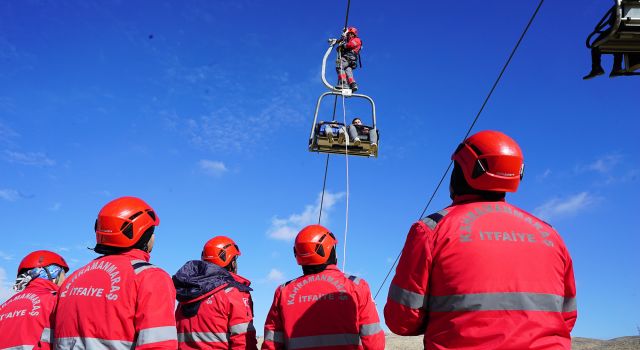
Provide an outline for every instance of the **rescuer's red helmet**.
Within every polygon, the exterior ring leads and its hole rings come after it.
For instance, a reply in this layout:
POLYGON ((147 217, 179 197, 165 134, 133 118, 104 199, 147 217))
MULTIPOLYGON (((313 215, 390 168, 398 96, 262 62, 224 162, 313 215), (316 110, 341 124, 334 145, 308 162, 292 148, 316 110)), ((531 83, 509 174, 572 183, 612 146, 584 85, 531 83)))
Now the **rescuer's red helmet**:
POLYGON ((522 151, 516 142, 508 136, 498 131, 485 130, 477 133, 467 138, 455 151, 452 158, 460 167, 469 186, 477 190, 501 192, 515 192, 524 174, 524 167, 522 151))
POLYGON ((350 33, 354 34, 354 36, 358 37, 358 31, 356 27, 348 27, 346 32, 347 34, 350 33))
POLYGON ((18 268, 17 275, 23 273, 28 270, 39 267, 45 267, 54 264, 59 266, 64 269, 65 273, 69 271, 69 267, 63 257, 58 254, 57 253, 45 250, 39 250, 31 253, 24 257, 20 263, 18 268))
POLYGON ((337 241, 334 235, 326 228, 320 225, 309 225, 301 230, 296 237, 294 247, 294 255, 296 258, 298 264, 303 266, 310 265, 318 265, 327 263, 330 257, 331 251, 335 248, 337 241))
POLYGON ((215 264, 221 267, 225 267, 237 256, 241 255, 239 248, 233 240, 225 236, 216 236, 205 243, 201 256, 201 259, 215 264))
POLYGON ((140 199, 135 197, 121 197, 106 204, 99 212, 98 217, 95 223, 96 243, 103 246, 118 248, 131 248, 142 238, 145 232, 159 225, 160 221, 154 210, 147 203, 140 199))

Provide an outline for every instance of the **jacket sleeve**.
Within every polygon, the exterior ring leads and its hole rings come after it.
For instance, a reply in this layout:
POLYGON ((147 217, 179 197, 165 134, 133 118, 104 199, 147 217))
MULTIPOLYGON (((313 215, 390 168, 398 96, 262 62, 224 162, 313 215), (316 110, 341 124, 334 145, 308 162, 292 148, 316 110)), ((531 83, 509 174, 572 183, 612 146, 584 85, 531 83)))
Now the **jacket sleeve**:
POLYGON ((393 279, 390 286, 386 304, 384 308, 385 321, 390 330, 399 335, 422 335, 426 329, 429 272, 432 259, 430 237, 433 233, 422 221, 418 221, 410 229, 393 279))
POLYGON ((573 265, 571 257, 566 252, 567 259, 567 263, 565 269, 564 283, 565 287, 564 295, 563 312, 563 317, 566 325, 571 332, 575 324, 577 317, 576 289, 576 285, 574 277, 573 265))
POLYGON ((280 297, 282 288, 280 285, 275 292, 273 303, 265 321, 264 332, 264 341, 261 348, 263 350, 285 350, 284 335, 284 327, 282 322, 280 306, 280 297))
POLYGON ((53 345, 53 326, 55 323, 55 319, 57 304, 57 295, 52 295, 48 298, 46 307, 43 304, 43 312, 41 313, 45 318, 44 323, 44 327, 39 340, 37 349, 44 350, 48 350, 52 349, 53 345))
POLYGON ((360 49, 361 45, 361 40, 358 38, 353 38, 346 43, 345 46, 346 49, 358 51, 360 49))
POLYGON ((358 289, 358 304, 359 302, 358 311, 358 324, 360 337, 362 344, 364 350, 385 350, 385 336, 380 324, 379 318, 374 301, 372 297, 368 283, 365 280, 361 279, 357 285, 358 289))
POLYGON ((241 292, 234 288, 229 294, 229 318, 228 322, 229 340, 229 349, 234 350, 257 350, 257 346, 256 331, 253 324, 252 300, 250 294, 241 292))
POLYGON ((135 328, 137 339, 135 349, 154 350, 177 349, 177 338, 176 323, 174 314, 174 310, 176 294, 172 281, 168 274, 159 268, 154 266, 141 272, 137 275, 136 281, 138 289, 135 314, 135 328))

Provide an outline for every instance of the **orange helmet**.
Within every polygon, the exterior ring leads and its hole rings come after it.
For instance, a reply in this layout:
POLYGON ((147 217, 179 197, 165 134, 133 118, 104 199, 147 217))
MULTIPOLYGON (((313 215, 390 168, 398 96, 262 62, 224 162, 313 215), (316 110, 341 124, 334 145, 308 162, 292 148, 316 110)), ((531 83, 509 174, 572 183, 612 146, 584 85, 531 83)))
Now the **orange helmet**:
POLYGON ((239 248, 233 240, 225 236, 216 236, 205 243, 201 256, 201 259, 215 264, 221 267, 225 267, 237 256, 241 255, 239 248))
POLYGON ((56 253, 50 251, 44 250, 39 250, 31 253, 24 257, 20 263, 18 268, 17 275, 19 275, 27 270, 39 267, 45 267, 54 264, 59 266, 63 268, 65 272, 69 272, 69 267, 63 257, 56 253))
POLYGON ((524 174, 524 167, 522 151, 516 142, 508 136, 500 132, 487 130, 479 132, 469 137, 462 143, 458 147, 452 156, 453 160, 459 165, 469 186, 477 190, 501 192, 515 192, 524 174))
POLYGON ((350 33, 354 34, 357 38, 358 34, 358 31, 356 27, 348 27, 346 32, 347 34, 350 33))
POLYGON ((310 265, 318 265, 327 263, 329 259, 332 250, 336 246, 337 241, 334 235, 326 228, 320 225, 309 225, 301 230, 296 237, 294 247, 294 255, 296 258, 298 264, 303 266, 310 265))
POLYGON ((159 225, 160 221, 154 211, 147 203, 140 199, 135 197, 121 197, 106 204, 101 210, 95 223, 96 242, 99 245, 118 248, 131 248, 140 240, 145 232, 151 228, 159 225))

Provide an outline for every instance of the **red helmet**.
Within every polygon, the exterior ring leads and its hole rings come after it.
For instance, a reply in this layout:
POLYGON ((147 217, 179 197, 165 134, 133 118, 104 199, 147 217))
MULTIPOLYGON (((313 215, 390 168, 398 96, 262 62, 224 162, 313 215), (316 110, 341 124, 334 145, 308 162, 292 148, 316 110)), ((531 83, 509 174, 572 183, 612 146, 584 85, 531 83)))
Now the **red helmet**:
POLYGON ((24 257, 20 263, 18 268, 17 275, 25 272, 25 270, 29 270, 38 267, 45 267, 54 264, 59 266, 63 268, 65 272, 69 272, 69 267, 63 257, 56 253, 50 251, 44 250, 39 250, 31 253, 24 257))
POLYGON ((326 263, 329 259, 331 251, 337 243, 335 236, 326 228, 320 225, 309 225, 301 230, 296 237, 294 247, 294 255, 296 258, 298 264, 303 266, 310 265, 318 265, 326 263))
POLYGON ((237 256, 241 255, 239 248, 233 240, 225 236, 216 236, 205 243, 201 256, 201 259, 215 264, 221 267, 225 267, 237 256))
POLYGON ((120 248, 129 248, 135 245, 149 228, 154 227, 159 225, 160 221, 154 211, 147 203, 140 199, 135 197, 121 197, 106 204, 99 213, 95 225, 96 241, 98 245, 120 248))
POLYGON ((349 34, 347 33, 352 33, 356 36, 358 36, 358 32, 357 28, 353 27, 348 27, 346 33, 349 34))
POLYGON ((465 179, 471 188, 478 190, 501 192, 515 192, 523 176, 524 168, 522 151, 516 142, 508 136, 500 132, 487 130, 479 132, 471 136, 458 146, 452 157, 462 170, 465 179))

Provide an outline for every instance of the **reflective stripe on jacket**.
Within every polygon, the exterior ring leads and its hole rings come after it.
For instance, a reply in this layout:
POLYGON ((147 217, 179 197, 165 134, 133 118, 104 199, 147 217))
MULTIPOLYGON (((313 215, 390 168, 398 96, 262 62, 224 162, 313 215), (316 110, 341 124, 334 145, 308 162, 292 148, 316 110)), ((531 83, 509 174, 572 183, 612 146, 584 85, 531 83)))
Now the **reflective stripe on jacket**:
POLYGON ((149 254, 140 250, 134 249, 124 253, 99 257, 72 274, 61 287, 55 324, 55 350, 86 349, 177 349, 177 336, 174 317, 175 291, 172 281, 168 274, 161 269, 149 263, 149 254))
POLYGON ((378 315, 367 282, 360 278, 343 274, 335 265, 330 265, 323 272, 302 276, 277 288, 265 325, 263 350, 288 349, 356 349, 374 350, 386 348, 384 334, 380 326, 378 315))
MULTIPOLYGON (((195 317, 185 317, 181 311, 181 307, 186 303, 180 303, 176 311, 177 329, 178 333, 179 349, 198 349, 202 350, 227 349, 234 350, 245 349, 250 350, 257 349, 256 331, 253 324, 253 302, 249 292, 240 291, 236 288, 224 285, 209 293, 208 297, 204 298, 195 317)), ((249 287, 250 281, 238 275, 231 273, 235 280, 249 287)))
POLYGON ((424 335, 425 349, 571 349, 570 333, 578 316, 575 301, 576 291, 571 258, 562 240, 555 230, 543 221, 503 201, 487 202, 476 196, 462 196, 446 209, 428 216, 411 227, 394 277, 392 281, 384 311, 386 324, 394 333, 402 335, 424 335))
POLYGON ((0 306, 0 349, 40 349, 47 350, 51 348, 51 325, 54 315, 57 297, 58 286, 48 280, 36 278, 21 292, 13 296, 0 306))

